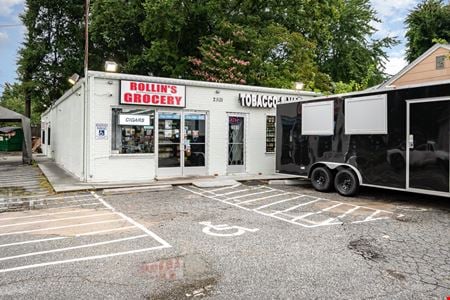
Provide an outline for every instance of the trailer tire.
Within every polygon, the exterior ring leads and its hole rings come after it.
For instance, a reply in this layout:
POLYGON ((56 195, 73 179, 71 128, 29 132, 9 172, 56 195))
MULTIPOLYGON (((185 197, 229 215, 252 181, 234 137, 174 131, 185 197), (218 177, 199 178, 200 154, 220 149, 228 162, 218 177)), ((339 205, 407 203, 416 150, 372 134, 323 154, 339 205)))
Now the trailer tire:
POLYGON ((340 170, 339 170, 334 179, 334 186, 336 190, 340 195, 345 196, 353 196, 358 192, 359 188, 359 183, 358 179, 356 175, 352 170, 346 169, 342 169, 340 170))
POLYGON ((316 167, 311 173, 310 179, 312 185, 316 190, 321 192, 325 192, 329 191, 332 187, 333 179, 333 175, 331 171, 326 167, 316 167))

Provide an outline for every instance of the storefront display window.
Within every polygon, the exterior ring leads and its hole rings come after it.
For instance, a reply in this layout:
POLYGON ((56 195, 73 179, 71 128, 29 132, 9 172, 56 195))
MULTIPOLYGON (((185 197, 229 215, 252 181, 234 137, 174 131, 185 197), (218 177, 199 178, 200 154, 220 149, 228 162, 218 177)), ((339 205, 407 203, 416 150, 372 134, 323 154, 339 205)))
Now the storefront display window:
POLYGON ((127 154, 150 153, 154 153, 154 132, 155 114, 154 110, 144 109, 132 109, 114 108, 112 111, 112 150, 113 154, 127 154))
POLYGON ((274 153, 275 151, 275 131, 276 117, 274 116, 267 116, 266 119, 266 153, 274 153))

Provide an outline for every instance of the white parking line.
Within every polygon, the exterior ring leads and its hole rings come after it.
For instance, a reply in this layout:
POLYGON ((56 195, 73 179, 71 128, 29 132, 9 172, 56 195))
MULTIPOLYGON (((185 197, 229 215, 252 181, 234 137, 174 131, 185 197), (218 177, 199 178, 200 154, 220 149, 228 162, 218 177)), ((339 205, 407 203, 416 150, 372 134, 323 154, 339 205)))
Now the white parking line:
POLYGON ((93 247, 97 246, 110 244, 125 241, 143 238, 149 236, 145 234, 141 235, 124 238, 95 243, 76 246, 71 247, 61 248, 50 250, 34 252, 23 254, 13 256, 3 257, 0 258, 0 261, 12 260, 13 259, 19 258, 39 255, 44 254, 60 252, 78 249, 93 247))
POLYGON ((78 262, 93 260, 113 257, 126 255, 139 253, 151 251, 161 249, 168 248, 164 245, 148 248, 134 250, 122 252, 108 254, 92 256, 85 257, 65 260, 55 261, 43 263, 34 264, 11 268, 5 269, 0 269, 0 273, 3 273, 28 269, 47 266, 62 264, 78 262))
MULTIPOLYGON (((376 218, 374 217, 381 212, 392 215, 395 213, 389 211, 376 209, 374 208, 315 197, 292 192, 288 192, 281 190, 268 187, 271 192, 275 192, 278 194, 265 197, 251 199, 240 202, 234 202, 233 200, 247 197, 253 195, 250 189, 242 189, 219 194, 196 187, 195 189, 180 186, 180 188, 195 194, 246 210, 255 212, 262 215, 271 217, 293 224, 309 228, 324 226, 343 224, 342 219, 350 216, 355 217, 365 217, 361 214, 354 216, 351 214, 361 208, 374 212, 362 220, 351 220, 347 223, 355 224, 372 221, 386 219, 390 218, 387 216, 376 218), (313 205, 319 202, 329 203, 330 206, 298 216, 288 214, 286 213, 308 205, 313 205), (303 198, 313 198, 312 200, 272 212, 264 212, 263 209, 293 200, 303 198), (307 218, 316 215, 326 217, 325 213, 332 212, 336 208, 343 205, 352 206, 345 212, 340 214, 338 217, 328 218, 324 221, 317 221, 307 218), (286 197, 293 194, 297 196, 279 200, 254 208, 245 207, 244 204, 277 197, 286 197), (237 193, 246 193, 241 195, 233 197, 228 196, 237 193)), ((266 186, 260 186, 261 189, 266 186)))
POLYGON ((81 216, 72 217, 64 218, 51 219, 43 220, 29 222, 10 224, 4 225, 0 225, 0 228, 9 227, 26 225, 33 224, 51 222, 55 222, 67 220, 71 220, 85 218, 101 216, 114 214, 115 213, 107 212, 109 213, 96 214, 81 216))
MULTIPOLYGON (((68 239, 72 237, 68 237, 64 236, 65 237, 59 237, 43 239, 31 240, 21 242, 17 242, 8 244, 4 244, 0 245, 0 248, 5 247, 21 245, 26 244, 37 243, 57 240, 68 239)), ((104 233, 109 233, 111 232, 124 230, 128 229, 135 228, 134 226, 128 226, 124 227, 121 227, 110 229, 96 231, 80 234, 75 235, 74 237, 79 237, 92 235, 104 233)))
POLYGON ((92 222, 79 224, 69 225, 55 227, 36 229, 23 231, 19 231, 6 233, 1 233, 0 236, 14 235, 17 234, 30 233, 35 232, 52 230, 68 228, 77 227, 100 224, 110 223, 117 222, 124 222, 124 220, 120 219, 113 219, 115 220, 111 220, 92 222))
POLYGON ((228 200, 233 200, 242 198, 251 196, 256 195, 272 192, 272 190, 269 190, 265 191, 253 193, 237 196, 226 199, 228 200))
MULTIPOLYGON (((297 205, 294 206, 281 211, 278 211, 274 213, 273 214, 289 212, 289 211, 294 210, 302 206, 305 206, 310 204, 315 203, 319 201, 323 201, 323 199, 321 198, 319 198, 308 202, 297 205)), ((305 197, 304 195, 303 197, 305 197)))
MULTIPOLYGON (((53 261, 34 263, 27 265, 18 266, 2 269, 0 264, 0 273, 9 272, 41 267, 75 262, 79 262, 105 258, 139 253, 172 247, 170 244, 138 222, 118 211, 94 192, 90 192, 91 199, 86 199, 86 201, 96 201, 96 203, 49 208, 46 211, 53 209, 63 209, 69 207, 83 207, 91 205, 101 206, 106 212, 96 213, 97 211, 90 210, 87 212, 94 212, 88 215, 71 216, 67 217, 52 219, 49 216, 74 213, 86 212, 86 210, 78 209, 67 211, 58 211, 49 213, 37 214, 4 218, 0 218, 0 221, 11 220, 25 220, 26 222, 12 224, 0 225, 0 230, 10 227, 24 225, 45 224, 51 222, 87 219, 91 218, 114 216, 114 219, 100 220, 99 221, 79 223, 67 225, 9 232, 0 233, 0 237, 55 230, 59 229, 83 227, 100 224, 120 223, 129 225, 93 231, 79 233, 72 236, 63 236, 14 242, 0 245, 0 248, 11 247, 20 247, 23 245, 38 243, 42 243, 44 248, 46 242, 73 239, 85 236, 93 236, 97 234, 101 234, 134 229, 144 232, 142 234, 74 246, 31 252, 10 256, 0 257, 0 262, 29 257, 40 257, 48 255, 52 253, 67 252, 74 250, 89 248, 98 249, 97 247, 116 243, 127 243, 124 247, 128 247, 128 242, 132 240, 150 238, 159 244, 158 246, 113 253, 107 253, 96 255, 53 261), (46 219, 40 220, 43 216, 46 219), (35 218, 35 220, 29 218, 35 218)), ((65 202, 80 201, 78 200, 71 200, 65 202)), ((88 197, 84 194, 83 199, 88 197)), ((44 201, 47 199, 39 199, 44 201)), ((78 199, 73 197, 71 199, 78 199)))
MULTIPOLYGON (((6 218, 0 218, 0 221, 10 220, 23 219, 28 218, 32 218, 48 216, 62 214, 68 214, 72 213, 85 212, 85 210, 75 210, 71 211, 68 211, 52 213, 44 214, 38 214, 27 216, 14 217, 6 218)), ((99 210, 103 210, 106 208, 101 208, 103 209, 97 209, 99 210)))
POLYGON ((264 197, 255 199, 248 200, 241 202, 237 203, 237 204, 241 205, 239 204, 244 204, 248 203, 255 202, 268 199, 276 197, 278 197, 290 194, 291 193, 281 193, 283 194, 278 194, 264 197))
MULTIPOLYGON (((304 197, 303 195, 302 195, 291 198, 285 199, 271 203, 255 208, 253 209, 256 210, 260 210, 274 205, 289 201, 297 199, 304 197)), ((277 211, 276 213, 278 213, 277 211)), ((274 212, 273 214, 275 214, 274 212)))

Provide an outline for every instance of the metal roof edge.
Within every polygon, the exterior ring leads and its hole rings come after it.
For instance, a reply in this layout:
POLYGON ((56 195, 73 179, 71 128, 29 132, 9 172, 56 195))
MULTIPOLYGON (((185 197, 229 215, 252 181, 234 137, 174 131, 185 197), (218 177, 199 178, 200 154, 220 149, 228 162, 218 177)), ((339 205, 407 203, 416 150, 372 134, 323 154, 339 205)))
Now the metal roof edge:
MULTIPOLYGON (((376 89, 368 91, 366 90, 347 93, 327 95, 325 96, 320 96, 312 99, 306 100, 304 101, 318 101, 322 100, 338 98, 352 96, 364 95, 379 94, 385 92, 400 90, 412 88, 416 88, 423 87, 439 85, 450 84, 450 80, 443 80, 441 81, 428 82, 424 83, 411 85, 406 85, 398 87, 393 87, 376 89)), ((281 103, 284 104, 288 104, 286 103, 281 103)))
POLYGON ((127 74, 121 73, 112 73, 97 71, 88 71, 88 76, 91 76, 99 78, 119 80, 129 80, 148 81, 160 83, 168 83, 180 85, 194 86, 198 87, 215 88, 248 91, 265 93, 282 94, 286 94, 300 96, 318 96, 322 94, 319 94, 314 92, 304 91, 289 89, 285 89, 264 87, 243 85, 223 83, 219 83, 202 81, 191 80, 160 77, 140 75, 127 74))

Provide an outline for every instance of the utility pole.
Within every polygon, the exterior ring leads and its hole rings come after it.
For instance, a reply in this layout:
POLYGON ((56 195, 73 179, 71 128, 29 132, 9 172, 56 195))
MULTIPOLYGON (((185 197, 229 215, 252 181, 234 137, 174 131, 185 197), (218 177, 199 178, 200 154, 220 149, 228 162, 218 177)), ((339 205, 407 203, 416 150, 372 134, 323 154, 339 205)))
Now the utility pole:
POLYGON ((89 33, 88 35, 89 29, 89 12, 90 0, 85 0, 85 15, 84 19, 85 23, 85 44, 84 63, 84 75, 85 79, 87 79, 88 65, 88 61, 89 41, 89 33))

